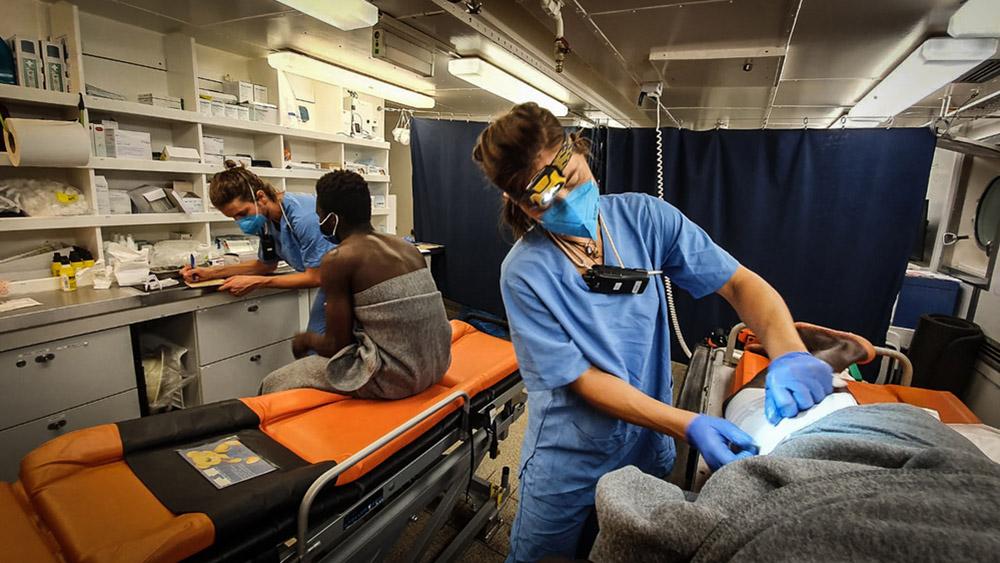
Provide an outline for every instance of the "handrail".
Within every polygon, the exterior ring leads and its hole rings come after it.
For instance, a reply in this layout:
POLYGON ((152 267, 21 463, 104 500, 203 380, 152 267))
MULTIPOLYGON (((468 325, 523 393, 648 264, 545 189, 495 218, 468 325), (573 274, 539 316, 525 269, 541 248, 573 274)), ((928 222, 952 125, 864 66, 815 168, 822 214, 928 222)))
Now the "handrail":
POLYGON ((912 383, 913 367, 911 362, 907 356, 896 350, 882 347, 874 347, 876 354, 889 357, 900 363, 902 370, 900 378, 900 385, 909 387, 912 383))
POLYGON ((725 354, 723 360, 725 364, 733 366, 737 364, 733 361, 733 357, 735 350, 735 346, 740 332, 748 326, 745 323, 741 322, 735 325, 731 330, 728 336, 725 354))
POLYGON ((315 499, 323 488, 341 474, 387 444, 460 398, 464 399, 462 409, 468 415, 470 408, 470 395, 464 391, 455 391, 446 397, 381 437, 350 457, 342 463, 336 465, 318 477, 311 485, 305 494, 298 510, 296 546, 299 561, 306 562, 308 553, 307 542, 309 511, 315 499))

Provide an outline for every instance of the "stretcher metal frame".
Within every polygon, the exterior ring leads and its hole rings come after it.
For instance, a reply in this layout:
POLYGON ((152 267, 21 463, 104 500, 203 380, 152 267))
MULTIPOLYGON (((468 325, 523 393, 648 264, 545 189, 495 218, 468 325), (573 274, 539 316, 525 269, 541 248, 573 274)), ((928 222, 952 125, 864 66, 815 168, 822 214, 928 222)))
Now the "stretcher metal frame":
MULTIPOLYGON (((723 417, 723 406, 727 398, 740 356, 735 348, 739 332, 748 327, 743 323, 739 323, 730 330, 726 348, 712 348, 702 345, 694 350, 677 399, 677 408, 719 417, 723 417)), ((707 464, 697 450, 678 440, 676 461, 669 480, 683 489, 698 491, 711 474, 707 464)), ((882 357, 889 358, 893 363, 890 367, 890 373, 898 370, 900 386, 911 386, 913 367, 908 358, 898 351, 882 347, 874 347, 877 358, 882 357)))
POLYGON ((281 563, 320 561, 366 562, 381 559, 393 548, 402 531, 416 514, 440 499, 423 530, 408 554, 407 561, 421 561, 435 534, 442 529, 464 491, 474 513, 459 533, 437 557, 436 561, 452 561, 462 553, 477 533, 499 518, 500 511, 510 497, 506 474, 499 485, 474 477, 475 470, 488 453, 496 459, 500 440, 506 439, 510 425, 524 413, 526 397, 519 373, 515 371, 494 387, 503 386, 513 378, 516 382, 480 406, 474 406, 475 398, 462 391, 455 391, 318 477, 306 492, 299 506, 295 539, 285 543, 278 556, 281 563), (393 473, 349 507, 323 519, 311 527, 309 513, 321 492, 341 474, 385 445, 457 401, 462 402, 459 419, 451 414, 434 428, 453 426, 444 435, 434 441, 416 458, 393 473))

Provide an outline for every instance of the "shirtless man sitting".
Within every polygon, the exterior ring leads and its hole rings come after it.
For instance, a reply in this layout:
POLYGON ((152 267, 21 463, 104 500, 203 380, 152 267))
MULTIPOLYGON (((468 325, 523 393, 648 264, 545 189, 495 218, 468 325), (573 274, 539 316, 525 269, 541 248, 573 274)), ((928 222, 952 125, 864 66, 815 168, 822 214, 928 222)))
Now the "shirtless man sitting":
POLYGON ((339 245, 326 254, 320 266, 321 285, 326 295, 326 332, 321 334, 309 332, 298 334, 293 341, 293 352, 298 360, 269 374, 262 383, 262 393, 302 387, 316 388, 366 399, 400 399, 419 393, 440 380, 450 364, 451 329, 446 316, 442 298, 419 250, 397 237, 376 233, 371 224, 371 198, 369 188, 361 176, 353 172, 336 171, 324 175, 318 182, 316 208, 322 233, 339 245))

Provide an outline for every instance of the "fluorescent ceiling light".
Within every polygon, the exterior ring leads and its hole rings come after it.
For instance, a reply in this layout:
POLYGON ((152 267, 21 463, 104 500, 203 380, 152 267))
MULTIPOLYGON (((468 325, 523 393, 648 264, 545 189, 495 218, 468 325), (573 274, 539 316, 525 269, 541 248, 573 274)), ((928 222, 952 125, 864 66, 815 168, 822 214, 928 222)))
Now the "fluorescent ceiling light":
POLYGON ((948 84, 996 53, 998 44, 997 39, 969 39, 933 38, 926 41, 883 79, 849 111, 848 117, 858 119, 887 119, 899 113, 948 84))
POLYGON ((571 101, 571 93, 560 83, 483 36, 477 34, 454 37, 450 40, 462 56, 476 56, 511 74, 561 102, 566 103, 571 101))
POLYGON ((567 106, 532 86, 527 84, 481 59, 473 57, 450 60, 447 68, 451 74, 480 88, 517 104, 528 102, 534 102, 550 111, 557 117, 565 116, 568 112, 567 106))
POLYGON ((295 10, 338 28, 347 31, 362 28, 371 27, 378 22, 378 7, 364 0, 277 0, 281 3, 295 10))
POLYGON ((584 115, 598 125, 601 125, 613 128, 627 128, 627 127, 603 112, 599 111, 585 111, 584 115))
POLYGON ((949 21, 948 30, 949 35, 956 38, 979 37, 1000 37, 1000 3, 996 0, 967 0, 952 16, 949 21))
POLYGON ((276 69, 345 88, 357 92, 396 102, 411 107, 423 109, 433 108, 435 104, 434 98, 349 70, 309 57, 288 50, 269 54, 267 58, 269 65, 276 69))

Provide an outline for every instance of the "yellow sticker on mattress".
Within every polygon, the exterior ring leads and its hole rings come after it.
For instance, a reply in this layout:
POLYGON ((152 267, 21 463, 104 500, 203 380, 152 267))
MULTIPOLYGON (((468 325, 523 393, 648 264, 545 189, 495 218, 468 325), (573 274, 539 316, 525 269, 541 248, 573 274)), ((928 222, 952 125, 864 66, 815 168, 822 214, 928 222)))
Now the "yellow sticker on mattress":
POLYGON ((251 479, 275 470, 275 466, 243 444, 236 436, 230 436, 189 448, 177 449, 177 453, 218 489, 251 479))

